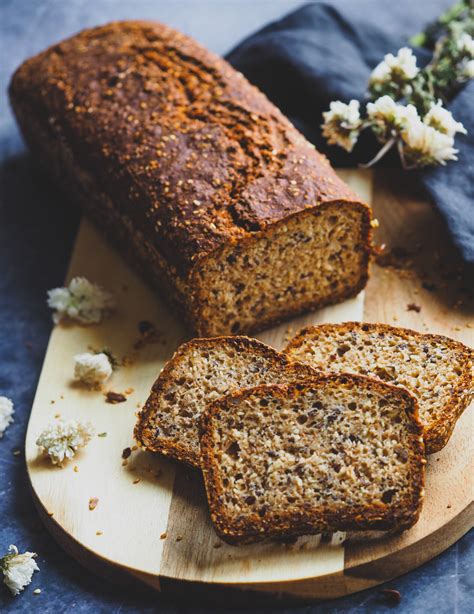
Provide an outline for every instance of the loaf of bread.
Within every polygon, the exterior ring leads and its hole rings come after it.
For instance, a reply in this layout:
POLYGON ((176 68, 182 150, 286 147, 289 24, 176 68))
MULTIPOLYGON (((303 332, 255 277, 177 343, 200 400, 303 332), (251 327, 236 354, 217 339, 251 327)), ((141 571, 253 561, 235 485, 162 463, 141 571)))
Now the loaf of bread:
POLYGON ((199 419, 207 404, 228 393, 239 388, 251 387, 264 383, 285 383, 313 376, 316 372, 311 367, 294 363, 270 347, 254 339, 239 336, 204 339, 195 339, 180 346, 159 376, 145 405, 139 415, 135 430, 135 438, 142 448, 166 455, 200 468, 199 419))
POLYGON ((307 363, 317 369, 323 371, 356 373, 373 376, 390 383, 403 386, 413 393, 418 399, 421 422, 424 426, 424 435, 427 454, 437 452, 447 444, 457 420, 472 399, 472 350, 461 343, 440 335, 422 334, 411 330, 394 327, 384 324, 348 322, 341 324, 328 324, 304 328, 291 340, 285 351, 288 356, 298 361, 307 363))
POLYGON ((231 544, 250 543, 264 538, 339 531, 405 529, 413 525, 418 518, 422 504, 425 462, 421 423, 417 420, 417 400, 404 389, 357 375, 328 375, 296 384, 261 386, 235 392, 212 403, 202 415, 201 455, 204 476, 212 520, 219 535, 231 544))
POLYGON ((165 26, 151 22, 119 22, 88 30, 53 46, 22 64, 13 77, 10 88, 10 100, 26 141, 44 167, 130 261, 161 291, 161 295, 181 310, 190 328, 203 337, 254 331, 301 312, 357 295, 367 281, 370 238, 370 209, 338 178, 328 163, 262 94, 225 62, 189 38, 165 26))

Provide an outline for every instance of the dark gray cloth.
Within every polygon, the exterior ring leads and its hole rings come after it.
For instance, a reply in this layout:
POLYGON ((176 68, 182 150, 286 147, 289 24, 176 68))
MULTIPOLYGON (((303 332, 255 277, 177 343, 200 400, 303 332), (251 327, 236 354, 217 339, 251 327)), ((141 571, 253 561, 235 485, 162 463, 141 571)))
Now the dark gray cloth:
MULTIPOLYGON (((364 102, 370 72, 386 53, 396 53, 400 47, 408 45, 409 38, 423 29, 453 3, 452 0, 431 0, 427 2, 412 0, 364 0, 354 1, 341 0, 337 2, 308 4, 260 30, 245 40, 230 53, 227 59, 265 93, 315 145, 337 165, 350 165, 369 161, 380 147, 369 130, 365 132, 350 155, 336 146, 328 146, 321 134, 322 113, 327 110, 332 100, 348 101, 354 98, 364 102)), ((473 160, 474 140, 474 83, 470 82, 448 106, 456 119, 464 124, 469 135, 456 135, 459 161, 415 172, 421 184, 444 218, 454 241, 467 262, 474 262, 474 164, 473 160)), ((422 49, 415 49, 420 67, 429 60, 430 53, 422 49)), ((398 164, 395 154, 390 154, 384 164, 398 164)))

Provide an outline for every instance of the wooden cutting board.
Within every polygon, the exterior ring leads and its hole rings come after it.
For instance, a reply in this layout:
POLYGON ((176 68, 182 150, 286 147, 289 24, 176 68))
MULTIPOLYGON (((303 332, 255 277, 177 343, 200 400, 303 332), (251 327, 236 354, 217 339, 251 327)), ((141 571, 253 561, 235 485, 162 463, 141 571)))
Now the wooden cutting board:
MULTIPOLYGON (((163 365, 186 336, 179 320, 104 242, 86 221, 82 222, 67 278, 81 274, 115 292, 119 306, 117 313, 97 327, 56 326, 52 332, 28 428, 26 443, 26 460, 34 498, 45 524, 63 547, 92 570, 113 578, 138 579, 160 590, 201 589, 216 596, 233 589, 246 589, 243 594, 256 593, 305 598, 330 598, 361 590, 409 571, 446 549, 472 527, 474 482, 472 412, 466 409, 447 448, 428 459, 426 498, 420 521, 410 530, 401 534, 344 535, 302 537, 294 544, 272 543, 240 547, 227 546, 217 538, 210 522, 202 482, 198 473, 136 449, 125 464, 121 458, 123 448, 133 447, 132 433, 136 411, 145 401, 152 384, 163 365), (64 468, 54 467, 39 455, 34 441, 47 423, 60 417, 93 421, 99 435, 64 468), (126 403, 107 405, 103 393, 84 390, 72 382, 73 355, 89 348, 109 348, 127 363, 114 374, 108 389, 126 393, 126 403), (137 324, 144 319, 153 322, 162 335, 140 348, 133 347, 139 338, 137 324), (89 510, 89 499, 98 498, 96 509, 89 510)), ((302 317, 259 335, 260 339, 280 349, 289 335, 305 324, 349 320, 379 321, 443 334, 473 344, 473 309, 466 299, 466 276, 447 241, 440 221, 427 203, 415 198, 405 175, 385 173, 374 177, 370 172, 346 171, 340 173, 366 201, 373 201, 375 215, 379 221, 378 240, 396 247, 383 267, 373 266, 371 280, 364 293, 352 300, 302 317)))

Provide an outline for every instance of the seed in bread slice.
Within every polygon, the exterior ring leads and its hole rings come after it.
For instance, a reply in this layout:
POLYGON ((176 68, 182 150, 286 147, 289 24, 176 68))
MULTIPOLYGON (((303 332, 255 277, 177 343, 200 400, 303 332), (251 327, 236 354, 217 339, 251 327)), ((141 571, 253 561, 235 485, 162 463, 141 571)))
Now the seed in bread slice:
POLYGON ((219 535, 230 543, 250 543, 268 537, 285 537, 330 531, 407 529, 417 521, 422 504, 425 460, 421 425, 417 417, 417 401, 407 390, 373 379, 355 375, 322 375, 307 381, 284 385, 262 385, 230 394, 210 404, 201 419, 201 459, 212 520, 219 535))
POLYGON ((424 426, 424 435, 427 454, 437 452, 447 444, 457 420, 470 402, 472 379, 472 350, 461 343, 440 335, 423 334, 407 329, 394 327, 384 324, 347 322, 342 324, 327 324, 304 328, 292 339, 284 351, 286 355, 298 361, 307 363, 320 371, 356 373, 376 377, 387 382, 405 387, 417 397, 419 404, 420 419, 424 426))
POLYGON ((252 387, 262 383, 283 383, 306 378, 316 373, 310 366, 297 364, 270 347, 254 339, 242 336, 193 339, 180 346, 172 358, 167 364, 154 384, 150 395, 138 418, 135 430, 135 438, 142 447, 185 462, 196 467, 200 467, 199 430, 199 418, 208 403, 238 388, 252 387))

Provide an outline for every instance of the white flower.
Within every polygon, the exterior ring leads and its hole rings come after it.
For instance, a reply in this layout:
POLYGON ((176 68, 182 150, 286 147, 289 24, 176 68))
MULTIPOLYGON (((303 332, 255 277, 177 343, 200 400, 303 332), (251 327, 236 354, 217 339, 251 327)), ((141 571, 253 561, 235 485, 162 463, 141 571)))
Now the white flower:
POLYGON ((74 455, 78 448, 86 446, 94 434, 94 429, 91 423, 81 423, 75 420, 71 420, 67 422, 59 420, 46 427, 37 439, 36 444, 42 451, 47 453, 53 464, 61 464, 65 458, 70 460, 74 455))
POLYGON ((20 555, 15 545, 9 545, 9 553, 0 559, 0 568, 4 575, 4 582, 14 595, 18 595, 31 581, 34 572, 40 570, 33 558, 37 556, 36 553, 26 552, 20 555))
POLYGON ((468 60, 467 62, 463 62, 462 65, 462 75, 467 78, 470 79, 474 79, 474 60, 468 60))
POLYGON ((472 58, 474 58, 474 38, 467 33, 463 33, 459 38, 457 42, 457 46, 460 51, 465 53, 472 58))
POLYGON ((48 306, 55 310, 53 317, 54 322, 56 323, 65 318, 73 319, 85 324, 90 324, 99 323, 105 314, 111 311, 115 306, 115 302, 112 295, 99 286, 92 283, 83 277, 75 277, 71 281, 68 287, 58 288, 48 291, 48 306))
POLYGON ((6 397, 0 395, 0 438, 2 438, 4 433, 6 429, 13 421, 14 406, 12 401, 6 397))
POLYGON ((430 109, 423 119, 424 123, 449 136, 452 137, 458 132, 465 134, 468 134, 462 123, 455 121, 451 113, 442 106, 442 101, 438 100, 437 104, 432 103, 430 109))
POLYGON ((436 163, 444 165, 450 160, 457 160, 457 156, 458 150, 453 148, 454 142, 453 137, 447 135, 426 124, 419 120, 410 120, 405 128, 401 133, 403 144, 403 153, 407 160, 412 164, 418 166, 423 166, 436 163))
POLYGON ((398 51, 397 56, 390 54, 386 54, 383 59, 373 70, 368 83, 372 84, 387 83, 394 81, 399 82, 404 82, 411 81, 417 74, 419 70, 416 65, 416 58, 413 54, 411 49, 404 47, 398 51))
POLYGON ((323 112, 324 122, 322 125, 322 129, 323 136, 327 139, 329 144, 339 145, 349 152, 352 150, 357 140, 362 123, 359 111, 359 102, 356 100, 351 100, 348 105, 338 100, 331 102, 329 111, 323 112))
POLYGON ((368 118, 375 127, 376 131, 379 135, 390 136, 393 130, 398 131, 402 130, 411 120, 420 120, 416 108, 412 105, 405 106, 397 103, 388 95, 384 95, 372 103, 367 103, 367 114, 368 118))
POLYGON ((83 353, 74 356, 74 378, 83 383, 92 386, 104 383, 112 374, 113 369, 108 356, 104 353, 99 353, 95 354, 91 353, 83 353))

